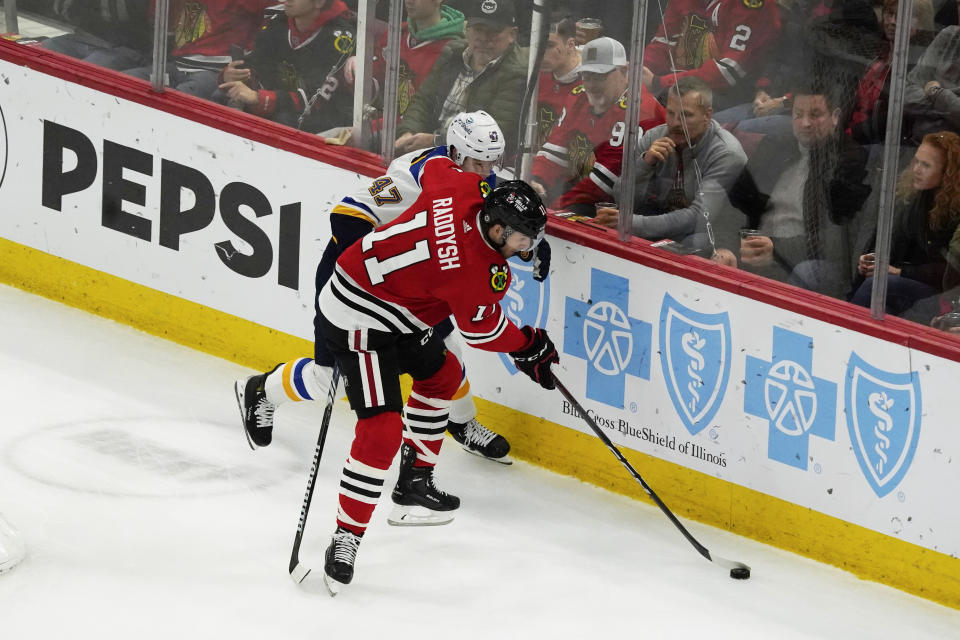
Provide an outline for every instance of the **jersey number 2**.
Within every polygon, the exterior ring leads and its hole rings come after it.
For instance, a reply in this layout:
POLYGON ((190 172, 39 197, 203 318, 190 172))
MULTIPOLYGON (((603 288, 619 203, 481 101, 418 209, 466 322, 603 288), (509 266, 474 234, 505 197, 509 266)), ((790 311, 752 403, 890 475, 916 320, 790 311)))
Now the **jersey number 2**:
POLYGON ((735 32, 731 39, 729 46, 732 49, 740 51, 744 51, 746 47, 746 43, 749 39, 752 33, 752 31, 750 27, 746 25, 738 25, 735 30, 735 32))
MULTIPOLYGON (((428 241, 424 239, 416 242, 413 248, 382 260, 376 257, 365 258, 364 263, 371 284, 376 285, 384 282, 384 277, 392 272, 431 259, 428 241)), ((373 231, 362 238, 361 247, 364 254, 373 248, 374 243, 398 235, 426 227, 428 222, 427 211, 421 211, 410 220, 382 229, 373 231)))

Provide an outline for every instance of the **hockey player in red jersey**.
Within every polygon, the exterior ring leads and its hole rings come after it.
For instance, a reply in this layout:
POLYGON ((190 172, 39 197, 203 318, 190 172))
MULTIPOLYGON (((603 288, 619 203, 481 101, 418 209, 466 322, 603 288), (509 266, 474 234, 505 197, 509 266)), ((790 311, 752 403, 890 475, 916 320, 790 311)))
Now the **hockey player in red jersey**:
POLYGON ((434 333, 432 327, 452 314, 466 344, 489 351, 509 352, 518 368, 546 389, 554 388, 550 365, 559 361, 557 351, 544 330, 527 326, 519 329, 506 317, 499 304, 512 281, 507 259, 519 251, 532 251, 543 238, 547 214, 538 196, 525 182, 503 182, 484 199, 482 179, 464 172, 451 161, 438 160, 426 165, 422 178, 423 194, 399 218, 367 235, 347 249, 337 261, 335 273, 318 295, 318 324, 345 377, 348 399, 358 418, 354 439, 341 476, 337 527, 325 556, 325 581, 332 595, 352 580, 357 549, 382 492, 385 477, 404 436, 415 442, 426 459, 418 458, 412 448, 405 446, 401 458, 401 478, 391 496, 399 508, 422 508, 441 512, 457 509, 460 500, 435 488, 431 470, 443 440, 430 437, 444 431, 451 400, 462 379, 462 364, 434 333), (399 373, 408 372, 415 382, 405 407, 400 394, 399 373))
POLYGON ((753 100, 756 78, 764 64, 763 55, 781 31, 776 0, 669 0, 664 14, 663 21, 654 37, 644 50, 643 84, 655 94, 672 85, 680 78, 691 75, 700 78, 715 92, 714 108, 718 110, 753 100))
MULTIPOLYGON (((465 171, 472 172, 485 179, 491 189, 496 186, 496 174, 491 171, 504 151, 504 139, 500 128, 489 114, 481 111, 457 114, 448 127, 446 145, 408 153, 393 160, 386 173, 341 199, 330 212, 331 237, 316 272, 316 290, 320 292, 331 276, 336 260, 346 248, 374 229, 397 218, 420 196, 423 171, 427 164, 452 159, 465 171)), ((333 372, 334 358, 318 334, 313 358, 300 358, 283 363, 266 372, 238 380, 235 389, 247 439, 252 448, 267 446, 272 442, 275 409, 281 404, 327 398, 333 372)), ((448 431, 468 452, 508 465, 509 442, 501 435, 483 425, 478 418, 468 379, 465 377, 450 409, 448 431)), ((536 254, 520 258, 533 260, 533 279, 543 281, 549 272, 549 246, 545 241, 538 244, 536 254)), ((439 336, 458 358, 462 347, 448 319, 436 328, 439 336)), ((405 521, 391 524, 412 524, 405 521)))
MULTIPOLYGON (((589 157, 595 147, 607 140, 613 146, 621 146, 625 132, 626 94, 628 85, 626 52, 622 44, 611 38, 603 37, 588 42, 581 53, 581 65, 577 68, 584 83, 574 88, 564 116, 555 128, 534 160, 532 184, 537 191, 551 199, 561 194, 578 181, 586 171, 589 157)), ((665 109, 646 91, 641 91, 640 121, 641 133, 665 122, 665 109)))

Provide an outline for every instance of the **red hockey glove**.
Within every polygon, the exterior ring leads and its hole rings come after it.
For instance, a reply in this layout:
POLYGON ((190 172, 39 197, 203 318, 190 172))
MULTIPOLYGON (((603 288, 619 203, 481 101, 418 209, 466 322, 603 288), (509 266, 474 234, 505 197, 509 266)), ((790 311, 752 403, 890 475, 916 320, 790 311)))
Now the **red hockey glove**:
POLYGON ((513 359, 516 366, 524 373, 544 388, 549 390, 555 388, 554 380, 550 368, 551 363, 559 363, 559 357, 556 348, 544 329, 525 326, 520 329, 528 339, 527 347, 509 354, 513 359))

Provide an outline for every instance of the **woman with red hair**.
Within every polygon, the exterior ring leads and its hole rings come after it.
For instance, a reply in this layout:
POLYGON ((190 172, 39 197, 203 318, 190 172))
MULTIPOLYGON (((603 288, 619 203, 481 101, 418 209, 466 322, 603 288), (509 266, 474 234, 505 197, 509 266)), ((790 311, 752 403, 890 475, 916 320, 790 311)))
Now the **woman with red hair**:
MULTIPOLYGON (((960 136, 952 132, 944 131, 925 135, 909 167, 902 175, 898 184, 894 225, 892 235, 886 306, 887 313, 903 316, 927 324, 939 311, 939 294, 943 292, 944 276, 948 266, 947 256, 952 239, 960 224, 960 136)), ((853 295, 852 302, 864 306, 870 306, 875 254, 867 253, 859 257, 858 272, 866 278, 853 295)))

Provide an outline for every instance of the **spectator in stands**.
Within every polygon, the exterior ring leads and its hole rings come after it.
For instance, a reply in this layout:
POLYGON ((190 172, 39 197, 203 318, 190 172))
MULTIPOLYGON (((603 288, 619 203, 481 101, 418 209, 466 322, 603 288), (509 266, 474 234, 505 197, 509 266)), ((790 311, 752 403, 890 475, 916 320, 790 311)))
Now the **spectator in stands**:
MULTIPOLYGON (((951 131, 927 134, 917 149, 910 168, 903 172, 898 187, 887 282, 886 312, 927 324, 940 312, 940 295, 944 290, 944 280, 948 267, 947 256, 952 240, 960 227, 960 136, 951 131)), ((874 269, 875 254, 867 253, 859 257, 858 273, 866 278, 856 290, 851 301, 862 306, 870 306, 874 269)))
MULTIPOLYGON (((217 96, 219 74, 231 61, 231 46, 235 45, 248 50, 263 21, 263 10, 273 2, 266 0, 172 0, 170 4, 170 23, 173 39, 173 47, 167 69, 169 78, 168 87, 205 99, 213 99, 217 96)), ((152 69, 149 65, 125 70, 127 74, 149 81, 152 69)))
POLYGON ((909 130, 904 132, 915 142, 919 143, 927 133, 945 130, 960 132, 960 26, 949 26, 939 33, 907 77, 904 110, 906 118, 905 125, 909 130))
POLYGON ((152 3, 147 0, 78 0, 72 3, 54 4, 54 12, 74 28, 74 32, 47 39, 40 44, 43 48, 110 69, 118 71, 149 63, 152 44, 151 16, 147 14, 152 3))
POLYGON ((511 149, 519 128, 519 111, 526 85, 527 51, 517 45, 516 11, 512 0, 473 0, 465 12, 467 20, 466 41, 451 41, 444 49, 430 73, 411 102, 397 130, 396 150, 398 154, 431 146, 445 134, 448 122, 454 114, 464 111, 484 110, 498 122, 506 138, 507 150, 511 149))
POLYGON ((697 0, 669 0, 659 29, 644 51, 643 84, 656 93, 674 84, 682 77, 695 76, 707 83, 714 93, 716 109, 723 109, 752 100, 757 77, 767 50, 780 33, 780 22, 776 4, 771 0, 743 0, 713 4, 697 0))
POLYGON ((355 16, 341 0, 287 0, 284 13, 273 17, 259 34, 249 55, 227 66, 222 75, 223 82, 219 87, 226 98, 241 103, 247 111, 299 129, 315 133, 352 122, 353 95, 343 76, 343 66, 354 51, 355 16))
POLYGON ((768 48, 752 101, 722 110, 714 114, 714 119, 724 125, 735 125, 740 131, 789 135, 791 126, 791 99, 787 84, 807 70, 806 37, 811 24, 824 18, 830 12, 821 0, 777 0, 781 26, 781 33, 768 48))
MULTIPOLYGON (((896 33, 898 0, 884 0, 880 25, 882 44, 880 53, 869 65, 857 87, 853 111, 847 129, 856 141, 862 144, 876 144, 884 142, 889 98, 893 42, 896 33)), ((933 28, 933 8, 930 0, 914 0, 911 25, 911 45, 908 54, 908 64, 911 68, 918 60, 923 49, 931 40, 933 28)))
POLYGON ((766 136, 751 156, 748 165, 730 192, 732 204, 747 216, 750 227, 760 231, 740 241, 740 263, 746 269, 777 280, 836 297, 845 297, 851 288, 857 240, 850 224, 870 193, 870 188, 866 183, 866 151, 839 130, 841 112, 832 93, 823 87, 798 86, 794 90, 792 137, 766 136))
MULTIPOLYGON (((534 160, 531 185, 549 201, 558 196, 575 184, 589 172, 588 161, 595 146, 606 141, 619 148, 625 135, 626 93, 628 86, 628 71, 626 53, 622 44, 608 37, 602 37, 589 42, 583 47, 581 64, 577 69, 583 84, 573 88, 565 107, 567 113, 553 131, 534 160)), ((645 89, 641 94, 640 125, 643 132, 665 121, 664 109, 645 89)))
MULTIPOLYGON (((442 0, 404 0, 406 11, 406 21, 402 22, 399 51, 400 65, 397 91, 398 115, 403 116, 417 91, 435 65, 437 59, 446 45, 453 40, 464 40, 464 14, 444 4, 442 0)), ((383 32, 374 47, 373 74, 379 90, 386 73, 386 59, 387 33, 383 32)), ((345 77, 351 85, 354 80, 355 57, 351 57, 345 68, 345 77)))
POLYGON ((550 30, 540 67, 538 87, 538 132, 537 151, 541 147, 562 117, 567 102, 573 89, 580 84, 580 76, 577 68, 581 59, 575 37, 575 21, 568 16, 550 24, 550 30))
POLYGON ((831 1, 825 15, 812 21, 804 31, 801 67, 801 73, 787 79, 791 83, 802 77, 831 78, 831 93, 836 92, 836 104, 841 110, 841 123, 847 123, 853 107, 857 86, 872 60, 878 56, 883 46, 880 32, 878 15, 871 0, 844 0, 843 2, 831 1))
MULTIPOLYGON (((713 251, 707 225, 709 216, 715 220, 727 207, 727 191, 740 174, 748 159, 737 139, 712 119, 712 91, 704 81, 693 76, 682 78, 667 92, 666 123, 644 133, 638 145, 636 198, 632 218, 633 235, 653 240, 671 239, 695 249, 713 251)), ((600 208, 596 213, 596 222, 612 227, 618 224, 619 210, 611 208, 600 208)), ((734 234, 738 225, 732 225, 734 234)))

